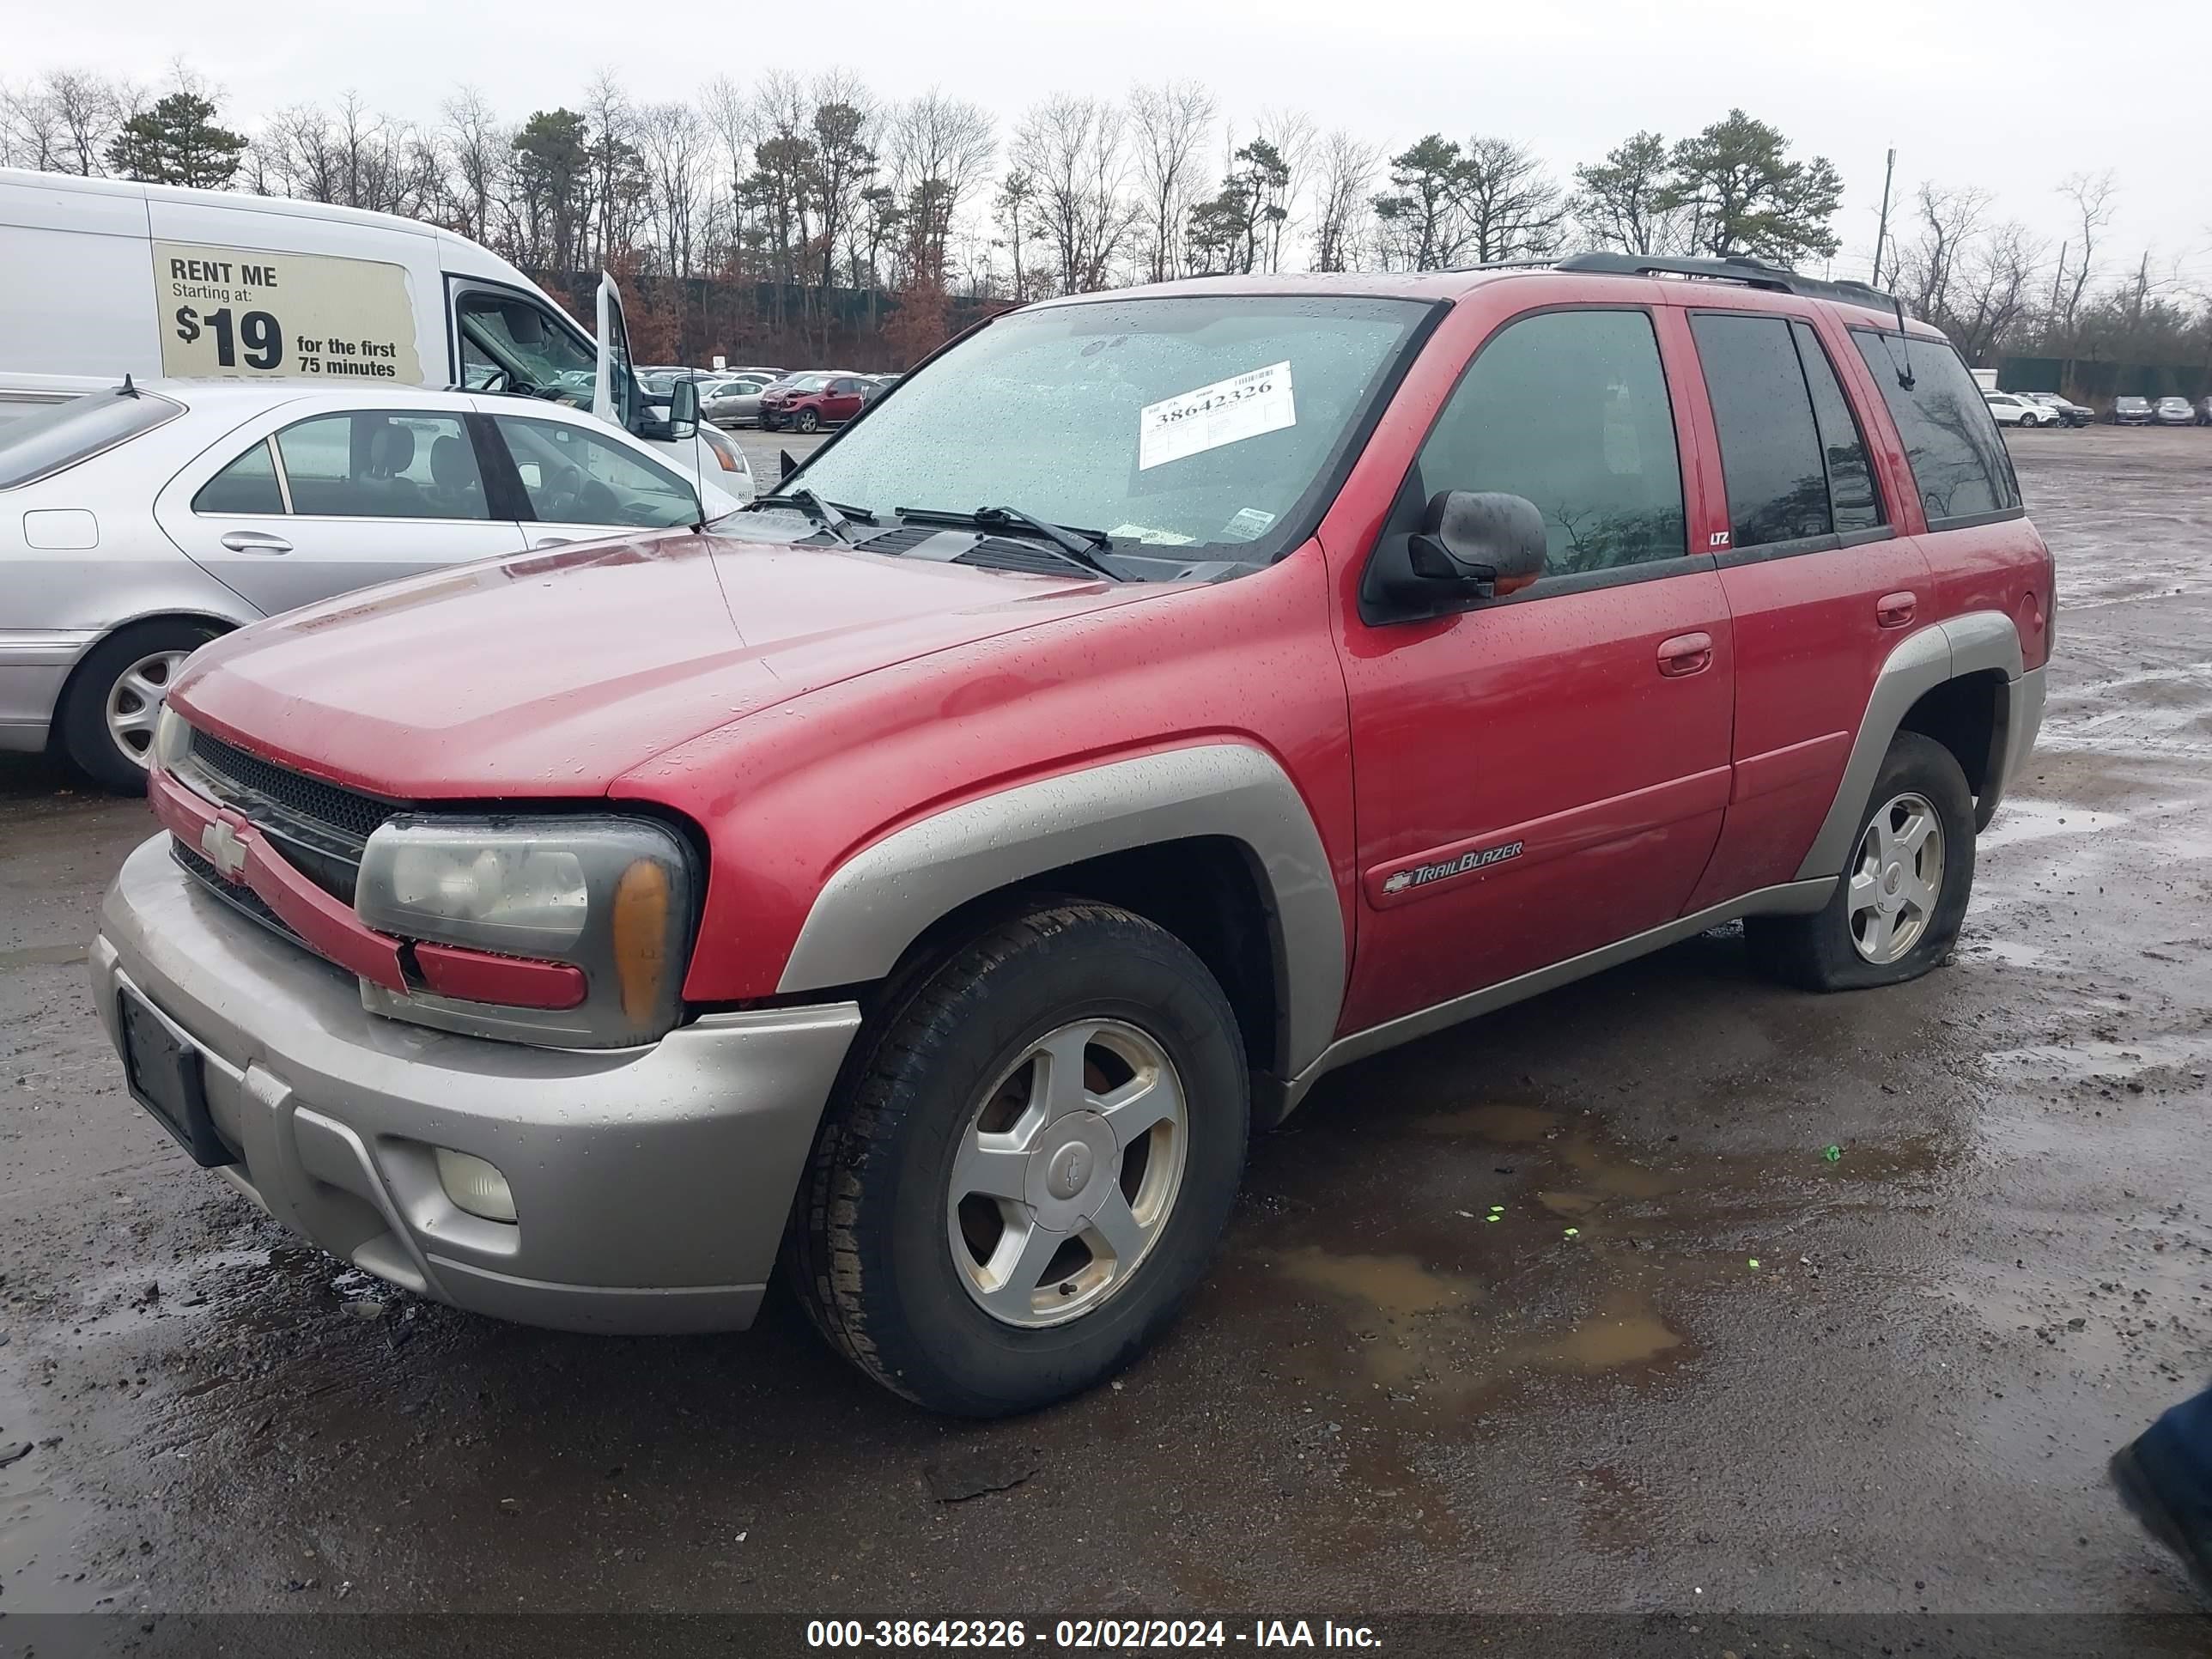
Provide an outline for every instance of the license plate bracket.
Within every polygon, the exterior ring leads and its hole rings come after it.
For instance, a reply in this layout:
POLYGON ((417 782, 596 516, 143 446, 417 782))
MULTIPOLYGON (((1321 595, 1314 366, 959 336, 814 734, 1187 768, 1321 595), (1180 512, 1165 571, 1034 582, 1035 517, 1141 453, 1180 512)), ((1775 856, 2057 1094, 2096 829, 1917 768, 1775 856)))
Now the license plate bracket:
POLYGON ((143 999, 127 990, 118 992, 118 1031, 128 1087, 134 1099, 170 1133, 202 1167, 224 1167, 239 1162, 216 1133, 206 1101, 203 1061, 198 1051, 173 1030, 167 1020, 143 999))

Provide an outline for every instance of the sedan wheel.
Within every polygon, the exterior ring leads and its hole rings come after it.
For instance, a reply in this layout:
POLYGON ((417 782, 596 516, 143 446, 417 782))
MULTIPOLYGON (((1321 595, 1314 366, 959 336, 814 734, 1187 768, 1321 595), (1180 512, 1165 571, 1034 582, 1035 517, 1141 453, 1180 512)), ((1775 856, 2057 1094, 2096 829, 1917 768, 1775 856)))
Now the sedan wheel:
POLYGON ((151 761, 155 729, 168 690, 191 653, 222 630, 206 622, 157 618, 117 631, 88 653, 76 670, 57 713, 56 732, 61 748, 78 767, 109 790, 126 793, 143 793, 151 761))
POLYGON ((107 731, 112 741, 126 759, 143 769, 149 766, 154 730, 168 687, 190 653, 187 650, 171 649, 154 652, 131 663, 108 689, 106 713, 107 731))

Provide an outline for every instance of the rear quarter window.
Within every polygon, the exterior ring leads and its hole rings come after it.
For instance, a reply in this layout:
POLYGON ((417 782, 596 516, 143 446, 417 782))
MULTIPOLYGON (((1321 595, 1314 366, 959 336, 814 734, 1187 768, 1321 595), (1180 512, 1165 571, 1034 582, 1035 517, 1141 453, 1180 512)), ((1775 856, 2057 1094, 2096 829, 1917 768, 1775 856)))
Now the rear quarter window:
POLYGON ((1922 337, 1855 328, 1850 332, 1899 431, 1930 529, 1938 529, 2019 509, 2021 501, 2014 471, 1986 399, 1954 349, 1946 342, 1922 337))
POLYGON ((181 404, 151 393, 102 391, 33 410, 0 426, 0 490, 13 489, 47 477, 163 424, 184 411, 181 404))

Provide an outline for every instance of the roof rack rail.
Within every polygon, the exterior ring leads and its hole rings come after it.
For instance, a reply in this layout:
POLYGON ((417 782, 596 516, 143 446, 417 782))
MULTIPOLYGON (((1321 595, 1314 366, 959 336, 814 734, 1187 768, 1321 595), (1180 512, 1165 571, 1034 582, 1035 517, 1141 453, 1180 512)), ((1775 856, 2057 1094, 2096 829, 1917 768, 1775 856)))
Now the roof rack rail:
POLYGON ((1675 276, 1701 280, 1732 282, 1751 287, 1886 311, 1897 309, 1899 302, 1892 295, 1856 280, 1828 281, 1803 276, 1790 270, 1742 255, 1716 258, 1683 258, 1595 252, 1576 255, 1553 262, 1558 270, 1605 274, 1675 276))

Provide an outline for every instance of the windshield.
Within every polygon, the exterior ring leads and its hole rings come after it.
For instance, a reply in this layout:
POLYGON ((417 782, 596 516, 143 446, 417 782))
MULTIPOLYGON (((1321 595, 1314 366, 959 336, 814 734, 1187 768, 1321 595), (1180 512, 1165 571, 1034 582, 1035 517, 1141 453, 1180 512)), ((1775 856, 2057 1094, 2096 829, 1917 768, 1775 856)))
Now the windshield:
POLYGON ((1390 380, 1402 349, 1430 308, 1419 301, 1241 295, 1089 301, 1009 313, 902 384, 900 392, 816 455, 793 478, 823 497, 884 514, 896 508, 1011 506, 1051 522, 1103 532, 1116 540, 1158 546, 1217 545, 1238 560, 1266 560, 1309 529, 1302 507, 1325 492, 1366 410, 1390 380))
POLYGON ((33 410, 0 426, 0 490, 11 489, 45 478, 161 424, 182 411, 182 405, 165 398, 141 392, 131 396, 114 390, 94 392, 33 410))
POLYGON ((826 386, 833 377, 827 374, 811 374, 791 376, 780 384, 784 390, 801 392, 817 391, 826 386))

